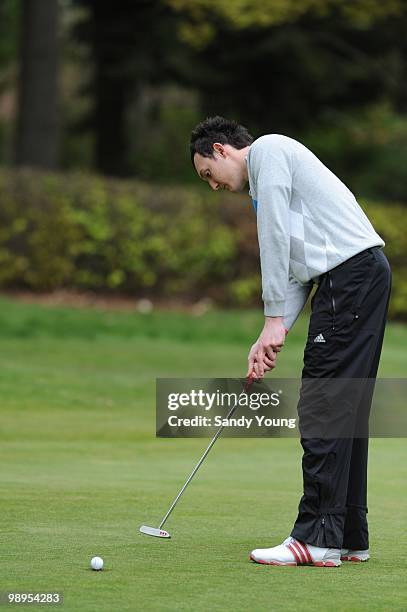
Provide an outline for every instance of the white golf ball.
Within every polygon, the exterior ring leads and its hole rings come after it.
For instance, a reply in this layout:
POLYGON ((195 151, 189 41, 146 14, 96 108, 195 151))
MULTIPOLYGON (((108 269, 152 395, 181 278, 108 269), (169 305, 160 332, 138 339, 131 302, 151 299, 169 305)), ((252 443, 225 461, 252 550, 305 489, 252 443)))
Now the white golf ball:
POLYGON ((102 558, 97 556, 96 556, 91 559, 91 568, 94 570, 98 571, 103 569, 103 567, 104 563, 102 558))

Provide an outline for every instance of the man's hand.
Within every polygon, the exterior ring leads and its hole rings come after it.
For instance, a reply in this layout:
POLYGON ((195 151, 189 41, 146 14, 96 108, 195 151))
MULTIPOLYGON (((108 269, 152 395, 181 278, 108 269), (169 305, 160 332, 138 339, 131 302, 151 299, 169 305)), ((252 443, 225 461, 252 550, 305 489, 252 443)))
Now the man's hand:
POLYGON ((251 348, 248 358, 248 376, 253 370, 258 379, 262 379, 265 372, 273 369, 276 365, 277 352, 280 352, 284 344, 287 331, 284 326, 283 317, 266 317, 264 327, 257 341, 251 348))

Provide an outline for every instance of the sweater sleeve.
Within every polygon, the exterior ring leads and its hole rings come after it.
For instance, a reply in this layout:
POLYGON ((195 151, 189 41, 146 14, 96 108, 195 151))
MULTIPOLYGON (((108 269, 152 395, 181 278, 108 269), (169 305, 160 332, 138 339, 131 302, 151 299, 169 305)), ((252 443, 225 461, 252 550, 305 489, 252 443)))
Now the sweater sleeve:
POLYGON ((249 170, 257 194, 257 228, 260 252, 264 312, 265 316, 284 316, 286 307, 289 273, 290 240, 289 204, 291 197, 292 181, 291 158, 290 152, 285 150, 278 136, 271 135, 260 139, 251 147, 249 158, 249 170))
POLYGON ((288 331, 293 326, 307 301, 313 287, 313 280, 305 284, 301 284, 292 277, 289 278, 289 279, 286 297, 284 317, 284 326, 288 331))

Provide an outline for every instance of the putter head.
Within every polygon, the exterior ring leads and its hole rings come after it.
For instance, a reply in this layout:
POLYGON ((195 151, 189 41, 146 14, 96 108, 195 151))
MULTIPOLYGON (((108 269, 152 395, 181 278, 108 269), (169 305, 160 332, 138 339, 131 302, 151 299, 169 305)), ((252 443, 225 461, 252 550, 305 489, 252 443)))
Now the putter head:
POLYGON ((141 533, 152 536, 163 538, 169 538, 171 537, 169 533, 165 530, 142 525, 139 529, 141 533))

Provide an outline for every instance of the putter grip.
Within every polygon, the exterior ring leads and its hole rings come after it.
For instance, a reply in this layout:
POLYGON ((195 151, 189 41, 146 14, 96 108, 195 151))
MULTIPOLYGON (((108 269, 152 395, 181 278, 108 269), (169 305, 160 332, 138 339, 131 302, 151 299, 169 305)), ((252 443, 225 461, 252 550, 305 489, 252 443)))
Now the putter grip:
POLYGON ((256 378, 256 374, 255 374, 254 370, 253 370, 246 380, 245 391, 247 391, 253 383, 256 378))

